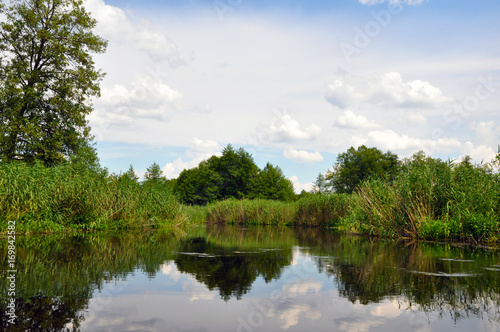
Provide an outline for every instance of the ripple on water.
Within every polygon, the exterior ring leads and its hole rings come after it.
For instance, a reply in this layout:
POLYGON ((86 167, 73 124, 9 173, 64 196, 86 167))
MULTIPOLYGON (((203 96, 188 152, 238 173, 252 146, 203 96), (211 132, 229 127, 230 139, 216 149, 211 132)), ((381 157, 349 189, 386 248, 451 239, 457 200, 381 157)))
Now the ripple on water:
POLYGON ((439 272, 435 273, 431 272, 415 271, 409 271, 407 272, 418 274, 426 275, 430 276, 445 277, 476 277, 481 275, 482 274, 474 273, 449 273, 439 272))
POLYGON ((464 262, 476 262, 473 260, 460 259, 452 258, 440 258, 440 260, 447 261, 464 262))

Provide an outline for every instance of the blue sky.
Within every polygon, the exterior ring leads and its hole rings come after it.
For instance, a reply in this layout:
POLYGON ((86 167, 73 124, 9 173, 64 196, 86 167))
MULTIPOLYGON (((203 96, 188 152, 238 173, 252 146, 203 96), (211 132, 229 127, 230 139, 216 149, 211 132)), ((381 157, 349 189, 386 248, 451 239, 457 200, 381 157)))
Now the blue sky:
POLYGON ((435 157, 450 159, 471 155, 476 162, 489 161, 496 151, 500 133, 499 105, 500 95, 500 3, 496 1, 380 0, 305 1, 297 0, 263 1, 237 0, 188 0, 184 1, 86 0, 86 6, 99 22, 95 32, 109 40, 108 52, 96 57, 96 65, 108 74, 102 83, 102 97, 94 102, 95 112, 88 118, 97 140, 101 164, 114 172, 125 171, 131 163, 141 175, 151 163, 158 162, 168 177, 176 177, 182 169, 196 166, 200 161, 220 152, 227 144, 246 148, 261 168, 268 161, 279 166, 294 183, 297 191, 310 188, 317 175, 334 165, 338 153, 363 144, 406 157, 420 150, 435 157))

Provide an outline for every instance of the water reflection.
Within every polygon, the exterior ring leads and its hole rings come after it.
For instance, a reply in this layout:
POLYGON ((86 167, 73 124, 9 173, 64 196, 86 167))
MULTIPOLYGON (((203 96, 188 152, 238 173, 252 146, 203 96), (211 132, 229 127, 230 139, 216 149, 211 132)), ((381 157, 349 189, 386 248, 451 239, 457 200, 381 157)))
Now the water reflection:
MULTIPOLYGON (((410 331, 479 330, 489 331, 500 328, 500 269, 498 252, 436 244, 394 243, 358 237, 340 236, 331 232, 315 229, 293 229, 218 227, 212 228, 196 227, 186 231, 138 233, 92 234, 73 236, 20 237, 17 244, 17 325, 9 330, 16 331, 264 331, 288 330, 349 331, 406 330, 410 331)), ((0 302, 0 323, 2 328, 7 325, 6 298, 0 302)), ((6 281, 7 259, 4 248, 0 253, 2 280, 6 281)), ((4 281, 2 289, 4 295, 7 285, 4 281)))

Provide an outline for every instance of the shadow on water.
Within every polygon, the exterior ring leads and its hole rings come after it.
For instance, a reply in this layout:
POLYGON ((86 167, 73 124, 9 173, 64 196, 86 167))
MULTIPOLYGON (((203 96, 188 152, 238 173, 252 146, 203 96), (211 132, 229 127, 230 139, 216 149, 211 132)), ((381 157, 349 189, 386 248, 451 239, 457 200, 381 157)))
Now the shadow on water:
MULTIPOLYGON (((18 237, 16 244, 16 315, 16 326, 8 329, 14 331, 50 331, 79 330, 92 297, 107 284, 126 280, 136 273, 144 273, 150 280, 155 278, 166 262, 173 262, 180 272, 191 276, 210 290, 216 290, 224 301, 239 300, 249 294, 258 277, 267 283, 281 279, 284 269, 293 268, 295 251, 312 259, 319 273, 329 277, 336 286, 339 296, 351 302, 366 305, 394 298, 409 309, 451 316, 454 321, 471 317, 486 317, 497 322, 500 318, 500 269, 498 252, 481 249, 463 248, 440 244, 396 243, 367 238, 341 235, 318 229, 245 228, 222 226, 196 227, 185 231, 165 232, 88 234, 73 236, 48 235, 18 237)), ((2 294, 7 294, 7 253, 5 245, 0 251, 2 294)), ((8 318, 5 313, 8 298, 3 295, 0 305, 0 327, 6 327, 8 318)))

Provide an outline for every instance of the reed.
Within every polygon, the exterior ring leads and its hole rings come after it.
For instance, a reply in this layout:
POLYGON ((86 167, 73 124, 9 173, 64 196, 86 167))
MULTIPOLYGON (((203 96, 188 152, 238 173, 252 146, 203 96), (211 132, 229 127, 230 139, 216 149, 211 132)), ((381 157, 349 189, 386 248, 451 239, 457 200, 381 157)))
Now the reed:
POLYGON ((478 165, 474 166, 467 162, 456 164, 441 162, 434 159, 406 164, 394 181, 389 183, 377 178, 369 179, 361 184, 351 198, 350 211, 341 221, 341 228, 360 233, 385 237, 436 240, 463 240, 476 243, 497 242, 500 238, 500 186, 499 175, 478 165))
POLYGON ((296 210, 296 204, 292 202, 286 202, 271 200, 257 199, 253 200, 245 199, 243 200, 229 199, 207 205, 207 223, 243 224, 278 225, 289 225, 293 224, 296 210))
POLYGON ((331 227, 337 227, 342 219, 346 216, 349 210, 349 196, 346 194, 314 194, 312 195, 308 195, 298 200, 296 204, 297 208, 295 215, 294 222, 295 225, 331 227))
POLYGON ((17 224, 16 230, 20 232, 41 232, 62 231, 68 229, 82 229, 87 230, 150 227, 159 227, 184 222, 186 218, 182 211, 181 205, 168 187, 161 184, 147 183, 142 184, 124 175, 110 175, 104 170, 96 170, 74 165, 66 164, 48 168, 39 163, 31 165, 13 162, 14 163, 0 163, 0 231, 6 231, 8 220, 15 220, 17 224))

